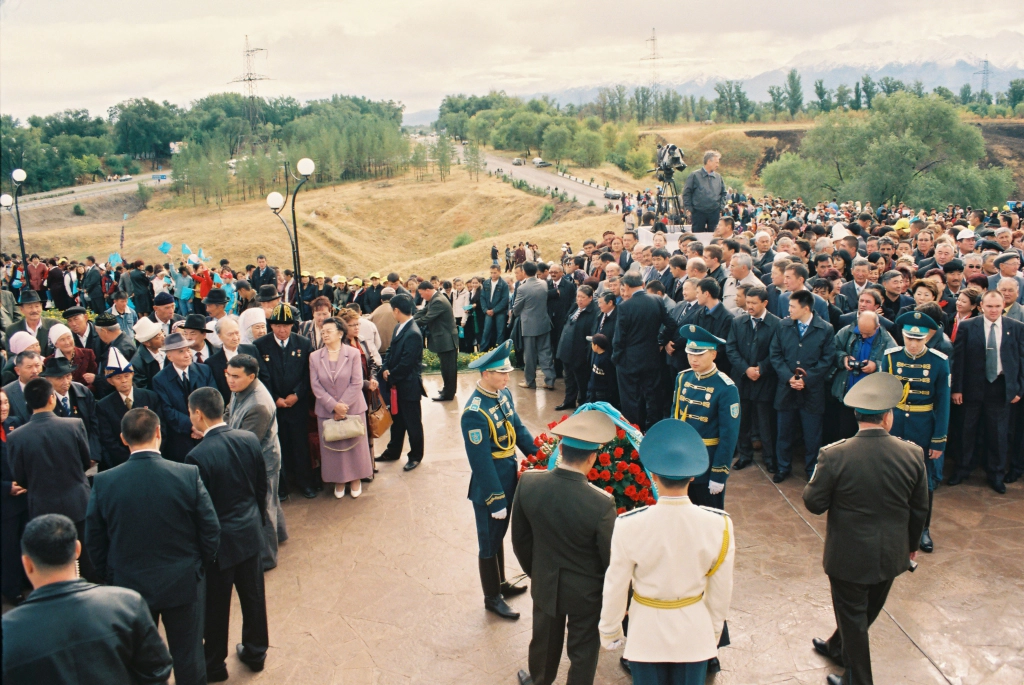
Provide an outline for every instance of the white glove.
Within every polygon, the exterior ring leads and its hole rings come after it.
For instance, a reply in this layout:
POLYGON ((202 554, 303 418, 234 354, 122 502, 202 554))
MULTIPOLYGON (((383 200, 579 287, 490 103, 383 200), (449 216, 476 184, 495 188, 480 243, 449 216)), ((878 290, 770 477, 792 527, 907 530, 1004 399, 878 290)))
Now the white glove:
POLYGON ((711 480, 708 484, 709 491, 711 495, 716 495, 724 491, 725 483, 721 483, 711 480))
POLYGON ((613 651, 623 646, 625 642, 624 639, 620 638, 613 641, 605 646, 604 648, 609 651, 613 651))
POLYGON ((500 520, 507 518, 507 508, 503 508, 499 510, 491 513, 492 518, 500 520))

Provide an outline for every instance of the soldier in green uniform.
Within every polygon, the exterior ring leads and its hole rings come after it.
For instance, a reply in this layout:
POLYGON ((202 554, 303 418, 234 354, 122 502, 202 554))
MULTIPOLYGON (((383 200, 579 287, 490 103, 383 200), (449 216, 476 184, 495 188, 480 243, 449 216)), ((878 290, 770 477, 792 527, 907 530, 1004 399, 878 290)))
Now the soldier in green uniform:
MULTIPOLYGON (((709 463, 707 471, 693 479, 689 486, 688 495, 693 504, 724 510, 724 490, 738 441, 740 421, 740 401, 738 389, 728 375, 718 370, 715 361, 719 347, 726 345, 724 341, 697 325, 685 324, 679 328, 679 337, 687 340, 685 350, 691 368, 678 374, 673 397, 673 418, 687 422, 697 431, 707 448, 709 463)), ((717 646, 722 647, 730 645, 728 626, 726 622, 717 646)), ((708 660, 708 673, 716 673, 721 670, 718 657, 708 660)))
POLYGON ((527 457, 537 452, 533 437, 516 414, 511 394, 506 388, 512 367, 509 361, 512 342, 508 341, 472 362, 468 367, 481 370, 481 377, 462 414, 461 427, 467 454, 472 472, 468 495, 474 506, 479 552, 479 572, 483 589, 485 609, 508 619, 516 620, 520 616, 503 599, 526 592, 526 586, 508 584, 505 578, 503 541, 509 525, 508 512, 511 507, 518 480, 518 466, 515 454, 517 446, 527 457))
POLYGON ((939 329, 937 322, 923 312, 909 311, 897 318, 895 324, 901 327, 905 345, 886 350, 883 370, 895 376, 904 386, 902 399, 893 412, 893 425, 891 434, 920 446, 928 457, 926 461, 929 499, 927 518, 920 542, 920 550, 930 553, 934 548, 929 529, 934 491, 942 478, 950 408, 951 378, 948 356, 936 349, 927 347, 926 342, 931 332, 939 329))

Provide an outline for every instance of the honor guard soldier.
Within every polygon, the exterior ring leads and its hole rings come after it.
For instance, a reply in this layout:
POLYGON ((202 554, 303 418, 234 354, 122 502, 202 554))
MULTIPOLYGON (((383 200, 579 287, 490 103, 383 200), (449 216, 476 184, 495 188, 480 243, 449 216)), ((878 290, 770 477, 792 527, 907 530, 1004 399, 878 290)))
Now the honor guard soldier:
POLYGON ((508 341, 470 363, 469 368, 480 370, 481 377, 463 412, 461 426, 464 442, 472 473, 468 497, 473 502, 479 550, 479 572, 487 610, 509 619, 518 619, 520 615, 505 603, 504 597, 519 595, 526 591, 527 587, 508 583, 505 578, 503 541, 509 525, 508 512, 511 507, 518 480, 518 465, 515 456, 516 446, 529 457, 538 451, 533 438, 516 413, 511 394, 506 388, 512 367, 509 361, 512 343, 508 341))
POLYGON ((695 477, 689 488, 689 497, 695 504, 724 509, 724 490, 738 441, 740 421, 740 402, 738 390, 730 377, 717 369, 715 362, 718 347, 726 343, 699 326, 684 324, 679 330, 679 336, 687 340, 685 349, 691 368, 680 373, 677 378, 673 401, 673 418, 687 422, 695 428, 707 447, 709 465, 705 472, 695 477))
POLYGON ((897 318, 895 324, 901 327, 905 345, 885 350, 885 370, 904 384, 901 402, 894 408, 891 434, 922 447, 926 456, 929 495, 928 514, 920 543, 921 550, 930 554, 934 548, 929 529, 932 511, 933 493, 942 478, 950 409, 951 377, 948 357, 940 351, 927 347, 926 341, 930 333, 939 329, 939 325, 928 315, 915 311, 909 311, 897 318))
POLYGON ((610 564, 605 577, 599 630, 604 648, 614 650, 626 640, 625 658, 629 664, 634 685, 704 685, 709 660, 717 658, 717 646, 731 602, 735 543, 731 519, 723 510, 693 505, 686 492, 693 479, 707 473, 707 449, 700 435, 690 424, 668 418, 652 426, 639 446, 640 462, 652 475, 659 495, 658 506, 637 508, 618 517, 612 537, 610 564), (630 583, 632 588, 628 641, 620 626, 626 611, 630 583))

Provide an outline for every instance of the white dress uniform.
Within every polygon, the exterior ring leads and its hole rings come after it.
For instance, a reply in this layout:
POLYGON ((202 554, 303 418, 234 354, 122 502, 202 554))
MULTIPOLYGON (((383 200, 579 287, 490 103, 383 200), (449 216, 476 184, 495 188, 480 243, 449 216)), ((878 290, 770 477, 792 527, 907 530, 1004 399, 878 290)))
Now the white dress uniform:
POLYGON ((623 638, 621 623, 626 612, 629 586, 633 582, 633 600, 630 606, 629 632, 624 655, 629 662, 702 662, 717 656, 717 646, 731 602, 735 545, 731 520, 724 511, 693 505, 688 497, 663 497, 654 506, 641 508, 622 515, 617 519, 612 537, 610 564, 605 576, 599 631, 604 647, 623 638))

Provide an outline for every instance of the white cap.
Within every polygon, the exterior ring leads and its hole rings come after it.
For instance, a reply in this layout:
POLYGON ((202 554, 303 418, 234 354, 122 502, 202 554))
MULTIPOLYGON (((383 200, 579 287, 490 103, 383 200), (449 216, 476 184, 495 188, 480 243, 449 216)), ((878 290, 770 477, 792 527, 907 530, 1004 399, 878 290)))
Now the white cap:
POLYGON ((962 229, 957 235, 957 241, 968 239, 975 238, 977 237, 974 231, 970 229, 962 229))
POLYGON ((48 333, 48 338, 51 345, 56 346, 56 341, 65 334, 71 334, 72 332, 69 327, 58 322, 51 327, 48 333))
POLYGON ((133 330, 135 334, 135 339, 141 343, 147 342, 152 339, 161 332, 162 328, 160 325, 154 322, 147 317, 141 317, 133 326, 133 330))

